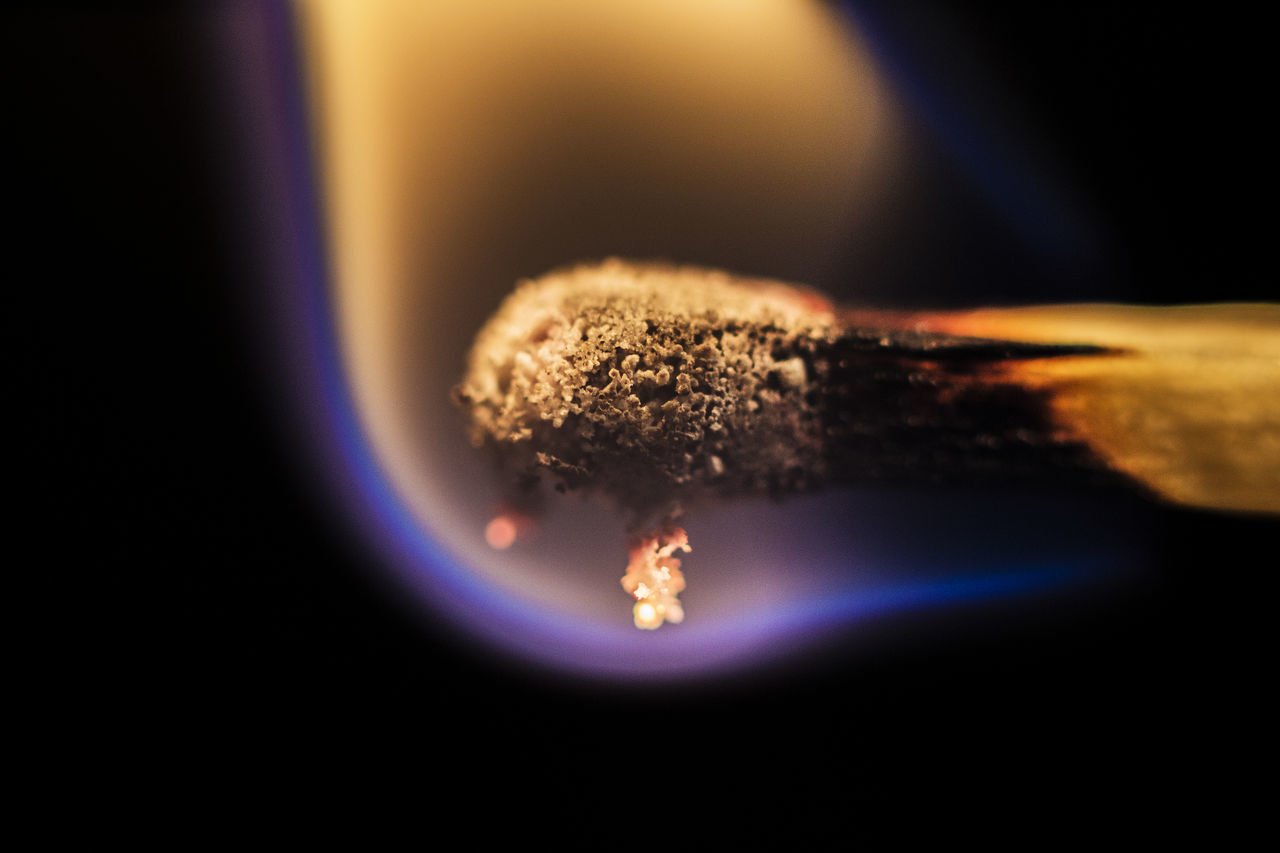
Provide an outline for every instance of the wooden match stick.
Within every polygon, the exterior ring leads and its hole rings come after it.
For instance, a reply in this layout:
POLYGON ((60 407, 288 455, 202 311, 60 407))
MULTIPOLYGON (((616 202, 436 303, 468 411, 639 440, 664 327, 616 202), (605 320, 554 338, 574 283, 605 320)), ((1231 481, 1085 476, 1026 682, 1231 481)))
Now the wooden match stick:
POLYGON ((550 473, 565 487, 596 489, 635 509, 659 508, 706 493, 786 492, 863 479, 957 480, 989 478, 1131 484, 1170 501, 1229 510, 1280 512, 1280 305, 1236 304, 1165 308, 1110 305, 1073 305, 912 314, 837 309, 811 289, 695 268, 630 265, 616 260, 561 272, 522 284, 480 333, 458 396, 470 414, 474 443, 493 447, 518 474, 550 473))

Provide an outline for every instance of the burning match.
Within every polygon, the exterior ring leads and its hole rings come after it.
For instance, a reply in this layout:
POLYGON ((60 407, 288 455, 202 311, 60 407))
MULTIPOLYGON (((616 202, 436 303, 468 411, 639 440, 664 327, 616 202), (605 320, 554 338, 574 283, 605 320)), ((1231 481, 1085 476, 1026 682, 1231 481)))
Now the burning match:
POLYGON ((630 513, 633 541, 623 587, 633 598, 636 627, 652 628, 684 618, 676 595, 685 587, 676 552, 690 549, 677 519, 700 501, 763 493, 776 496, 868 480, 1044 482, 1139 489, 1156 499, 1227 511, 1280 513, 1280 305, 1210 305, 1169 308, 1087 305, 908 314, 837 307, 813 289, 699 268, 633 264, 613 259, 522 282, 477 335, 457 398, 469 418, 472 444, 492 452, 515 485, 514 505, 546 474, 563 490, 578 490, 610 500, 630 513))

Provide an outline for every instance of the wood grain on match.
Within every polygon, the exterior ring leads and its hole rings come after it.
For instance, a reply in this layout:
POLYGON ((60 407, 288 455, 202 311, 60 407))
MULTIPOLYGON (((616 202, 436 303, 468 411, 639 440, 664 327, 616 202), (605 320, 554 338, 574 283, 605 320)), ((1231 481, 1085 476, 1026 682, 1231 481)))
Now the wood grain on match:
POLYGON ((998 367, 1011 383, 1047 391, 1056 424, 1095 450, 1111 467, 1130 476, 1171 501, 1226 510, 1280 512, 1280 306, 1272 304, 1229 304, 1165 307, 1083 304, 982 310, 920 317, 924 327, 948 333, 1039 343, 1077 343, 1105 347, 1109 352, 1094 355, 1004 362, 998 367))

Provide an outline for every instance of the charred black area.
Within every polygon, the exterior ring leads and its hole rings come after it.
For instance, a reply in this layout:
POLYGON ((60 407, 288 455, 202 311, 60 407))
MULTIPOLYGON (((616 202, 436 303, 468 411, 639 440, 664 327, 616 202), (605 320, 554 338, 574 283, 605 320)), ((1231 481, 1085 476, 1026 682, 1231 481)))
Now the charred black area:
POLYGON ((887 479, 919 482, 1024 481, 1080 486, 1116 485, 1120 480, 1087 445, 1063 434, 1052 418, 1050 393, 1015 383, 1001 374, 1000 365, 1017 360, 1105 354, 1110 350, 1086 345, 1048 345, 965 337, 911 330, 855 328, 818 348, 813 363, 821 393, 813 403, 821 420, 831 480, 844 481, 887 479))

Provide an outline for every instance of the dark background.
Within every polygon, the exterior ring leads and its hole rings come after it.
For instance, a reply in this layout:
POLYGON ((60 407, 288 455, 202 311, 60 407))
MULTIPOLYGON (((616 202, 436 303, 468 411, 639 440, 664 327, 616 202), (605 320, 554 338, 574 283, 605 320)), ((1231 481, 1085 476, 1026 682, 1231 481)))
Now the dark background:
MULTIPOLYGON (((86 767, 157 757, 162 766, 232 762, 272 766, 286 744, 322 767, 349 753, 387 759, 418 781, 441 780, 465 795, 546 799, 544 821, 627 834, 636 802, 653 800, 765 833, 771 808, 785 802, 803 813, 787 832, 808 834, 835 817, 849 839, 872 831, 871 804, 889 799, 919 811, 900 833, 929 829, 937 802, 965 803, 975 828, 1003 823, 1010 812, 1046 814, 1045 833, 1077 829, 1099 814, 1123 815, 1131 832, 1152 831, 1146 817, 1213 825, 1196 809, 1258 745, 1256 724, 1273 715, 1260 696, 1265 642, 1257 590, 1273 565, 1277 522, 1171 509, 1157 513, 1163 569, 1149 585, 1046 626, 1025 625, 694 689, 600 687, 506 664, 414 619, 365 573, 366 560, 325 495, 313 493, 260 362, 254 283, 263 276, 253 189, 234 185, 225 106, 215 94, 219 64, 235 61, 199 9, 144 6, 107 10, 78 7, 21 11, 3 33, 11 143, 9 208, 17 226, 6 333, 13 346, 10 416, 19 433, 14 467, 31 468, 13 541, 35 547, 9 571, 44 584, 23 659, 40 679, 62 741, 86 767)), ((941 13, 958 40, 975 47, 1100 212, 1132 299, 1155 302, 1275 298, 1266 203, 1272 198, 1274 138, 1260 120, 1269 105, 1262 27, 1231 17, 1178 18, 1158 4, 1037 4, 983 11, 953 3, 880 9, 888 23, 911 32, 913 16, 941 13)))

